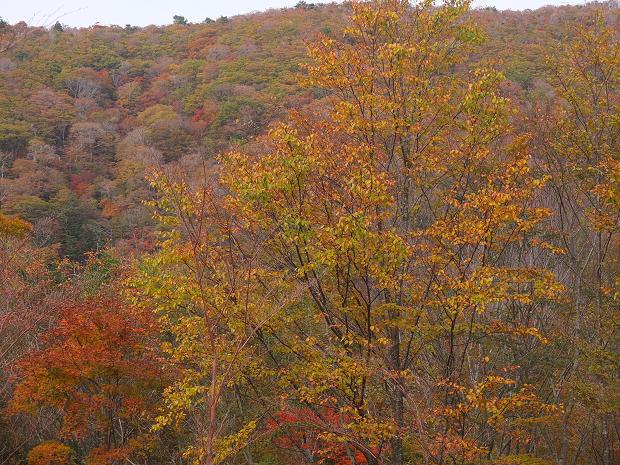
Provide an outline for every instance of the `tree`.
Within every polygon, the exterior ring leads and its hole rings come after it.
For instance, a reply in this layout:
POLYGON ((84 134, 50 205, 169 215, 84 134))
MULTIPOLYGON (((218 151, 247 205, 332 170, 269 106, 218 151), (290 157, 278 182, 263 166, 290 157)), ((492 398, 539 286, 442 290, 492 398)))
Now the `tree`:
POLYGON ((29 99, 29 107, 30 119, 32 126, 32 131, 36 136, 45 141, 55 145, 61 145, 65 140, 69 132, 69 128, 73 122, 75 117, 75 112, 70 99, 67 95, 49 89, 43 88, 34 93, 29 99))
POLYGON ((178 15, 174 15, 173 18, 173 24, 180 25, 186 25, 188 24, 188 20, 183 16, 178 15))
POLYGON ((99 95, 102 89, 102 75, 93 69, 91 68, 77 68, 79 69, 74 69, 65 74, 65 84, 69 94, 76 99, 81 99, 85 98, 96 99, 99 95))
POLYGON ((321 434, 346 445, 355 457, 359 451, 368 465, 388 461, 397 465, 418 454, 435 463, 471 463, 483 456, 512 455, 511 447, 495 450, 492 445, 506 435, 523 437, 539 423, 553 420, 556 411, 534 395, 529 387, 505 376, 506 358, 486 362, 487 353, 497 353, 495 339, 506 336, 536 347, 546 342, 526 316, 527 309, 540 308, 559 297, 559 289, 552 274, 518 258, 520 243, 536 250, 533 237, 547 211, 533 206, 533 199, 543 182, 532 175, 526 137, 510 127, 510 102, 498 93, 502 75, 485 67, 456 73, 479 36, 464 19, 467 2, 448 2, 436 8, 431 3, 388 0, 353 4, 353 15, 342 42, 324 36, 309 50, 313 62, 307 67, 308 83, 328 90, 330 116, 313 118, 300 116, 274 129, 258 154, 233 153, 224 158, 223 182, 253 241, 265 243, 267 264, 307 289, 296 313, 287 316, 294 322, 292 335, 279 335, 273 352, 285 351, 295 361, 280 366, 279 375, 288 403, 305 405, 320 416, 319 406, 332 409, 351 420, 335 426, 325 421, 321 434), (493 413, 488 405, 506 405, 511 419, 493 413))
POLYGON ((193 145, 192 139, 185 126, 181 118, 174 110, 171 106, 166 105, 156 104, 146 109, 138 115, 138 119, 144 126, 146 135, 149 142, 164 154, 164 161, 169 161, 178 160, 183 154, 187 154, 193 145))
POLYGON ((83 261, 86 257, 86 253, 100 248, 104 241, 103 232, 94 221, 95 213, 92 206, 77 197, 73 191, 63 188, 49 201, 53 214, 53 218, 58 226, 56 239, 60 244, 60 251, 62 255, 76 261, 83 261))
POLYGON ((116 142, 114 133, 101 123, 87 122, 79 122, 72 125, 69 135, 68 145, 66 152, 72 160, 74 167, 92 167, 96 169, 101 169, 103 160, 110 161, 114 153, 114 146, 116 142))
MULTIPOLYGON (((46 336, 42 348, 28 354, 19 364, 20 374, 9 408, 14 415, 36 415, 47 408, 58 414, 61 420, 59 438, 76 445, 76 453, 89 463, 107 464, 138 457, 153 447, 150 424, 165 377, 162 362, 154 345, 156 328, 148 313, 127 306, 115 299, 91 298, 76 304, 66 305, 61 311, 58 322, 46 336)), ((35 447, 29 454, 29 463, 62 463, 48 460, 50 443, 35 447)), ((68 461, 66 446, 55 443, 54 450, 68 461)))
POLYGON ((74 459, 74 451, 68 446, 56 441, 48 441, 37 446, 28 453, 27 459, 28 465, 69 465, 73 463, 74 459))
POLYGON ((257 259, 259 244, 240 243, 235 239, 236 219, 229 215, 214 183, 203 166, 204 178, 193 188, 185 181, 176 181, 171 173, 160 173, 153 182, 161 194, 161 199, 153 204, 157 207, 157 220, 168 229, 160 235, 160 252, 144 260, 140 275, 132 282, 136 304, 156 311, 168 339, 164 346, 165 352, 179 371, 179 380, 166 389, 163 409, 156 422, 156 429, 186 427, 193 437, 185 449, 185 456, 199 464, 212 465, 224 463, 247 444, 255 433, 258 423, 256 419, 230 413, 231 405, 235 405, 235 393, 245 385, 249 377, 265 377, 255 337, 276 315, 289 298, 279 273, 260 269, 257 259))
POLYGON ((299 1, 295 6, 295 8, 301 9, 308 10, 316 8, 316 5, 312 3, 306 3, 308 2, 301 0, 303 1, 299 1))
POLYGON ((20 22, 14 25, 8 24, 4 19, 0 18, 0 53, 4 53, 17 46, 21 42, 26 39, 30 31, 30 29, 25 22, 20 22))
POLYGON ((0 125, 0 150, 6 151, 17 152, 21 151, 26 146, 28 141, 31 136, 30 129, 27 123, 21 120, 15 120, 11 118, 3 121, 0 125))
MULTIPOLYGON (((338 429, 341 424, 351 422, 350 418, 344 417, 333 409, 327 408, 312 409, 306 408, 294 410, 289 409, 278 412, 266 423, 269 430, 274 432, 273 442, 281 449, 291 453, 297 459, 309 464, 325 461, 339 465, 363 465, 368 463, 363 453, 352 451, 348 445, 322 434, 326 424, 331 424, 331 428, 338 429)), ((284 461, 288 457, 283 457, 284 461)))

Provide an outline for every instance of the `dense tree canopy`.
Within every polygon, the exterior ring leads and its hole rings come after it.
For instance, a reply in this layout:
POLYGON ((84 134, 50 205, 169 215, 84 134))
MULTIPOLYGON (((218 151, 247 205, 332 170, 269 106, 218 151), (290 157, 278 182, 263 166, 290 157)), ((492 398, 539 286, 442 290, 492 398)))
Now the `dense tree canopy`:
POLYGON ((520 12, 472 9, 468 0, 372 0, 323 5, 301 2, 292 8, 191 24, 180 14, 166 27, 37 28, 0 21, 0 464, 59 465, 217 464, 278 465, 614 465, 620 461, 620 58, 617 3, 612 2, 520 12))

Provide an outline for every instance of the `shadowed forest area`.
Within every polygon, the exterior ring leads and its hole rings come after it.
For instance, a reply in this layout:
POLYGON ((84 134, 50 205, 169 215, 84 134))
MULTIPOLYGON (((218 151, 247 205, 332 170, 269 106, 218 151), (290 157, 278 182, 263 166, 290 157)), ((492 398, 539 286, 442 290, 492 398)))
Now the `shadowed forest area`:
POLYGON ((301 1, 296 7, 191 23, 178 14, 168 26, 37 27, 0 21, 0 465, 618 465, 620 458, 620 9, 615 1, 521 11, 471 8, 468 0, 373 0, 318 5, 301 1))

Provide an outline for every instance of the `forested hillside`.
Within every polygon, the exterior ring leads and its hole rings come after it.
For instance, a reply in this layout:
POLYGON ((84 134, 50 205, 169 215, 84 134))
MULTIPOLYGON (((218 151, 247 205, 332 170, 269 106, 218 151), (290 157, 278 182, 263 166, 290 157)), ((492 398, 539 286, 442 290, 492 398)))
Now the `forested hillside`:
POLYGON ((467 1, 372 1, 322 5, 301 2, 295 7, 190 24, 180 15, 167 26, 34 27, 0 21, 0 465, 148 465, 152 464, 343 465, 616 465, 620 459, 620 10, 616 2, 515 11, 470 8, 467 1))
MULTIPOLYGON (((14 45, 0 57, 0 204, 4 212, 17 215, 34 224, 36 241, 41 245, 61 243, 61 255, 82 261, 86 252, 112 246, 141 250, 151 246, 152 214, 140 203, 151 196, 144 179, 145 167, 162 163, 190 163, 195 158, 211 158, 264 132, 272 122, 285 118, 287 110, 303 108, 324 95, 324 90, 304 88, 298 84, 299 65, 306 60, 306 44, 321 34, 338 38, 350 11, 350 5, 313 7, 301 4, 298 8, 210 21, 205 24, 176 24, 165 27, 99 27, 64 30, 60 23, 49 29, 2 25, 3 44, 14 45)), ((505 72, 512 89, 506 91, 518 97, 521 104, 527 105, 532 94, 547 93, 543 59, 556 43, 572 35, 574 26, 592 16, 595 7, 563 7, 524 12, 473 11, 474 20, 484 29, 487 39, 470 59, 492 62, 505 72)), ((603 8, 607 21, 615 21, 618 13, 612 8, 603 8)))
POLYGON ((210 157, 263 132, 273 120, 284 116, 287 109, 306 105, 315 95, 299 87, 295 76, 305 55, 304 40, 310 40, 320 32, 341 29, 346 13, 342 7, 272 12, 196 25, 139 28, 101 27, 66 31, 59 25, 51 29, 22 30, 24 25, 3 26, 8 39, 12 28, 25 36, 1 57, 0 68, 2 178, 0 201, 4 211, 22 216, 33 224, 40 244, 61 243, 61 253, 75 260, 82 260, 85 252, 114 244, 140 248, 150 246, 151 214, 140 203, 151 195, 144 179, 145 165, 187 161, 195 157, 210 157))

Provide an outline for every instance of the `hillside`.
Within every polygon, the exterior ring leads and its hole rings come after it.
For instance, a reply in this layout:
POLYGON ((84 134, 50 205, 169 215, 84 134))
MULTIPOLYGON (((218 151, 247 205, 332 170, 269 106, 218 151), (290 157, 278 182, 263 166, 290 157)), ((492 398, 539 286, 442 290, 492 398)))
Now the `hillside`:
MULTIPOLYGON (((317 90, 303 88, 298 84, 299 64, 306 60, 306 44, 322 34, 338 38, 350 9, 348 5, 303 6, 198 24, 140 28, 95 26, 85 29, 28 29, 24 25, 2 26, 7 43, 13 29, 25 36, 0 57, 0 207, 33 223, 38 244, 62 243, 61 253, 73 259, 82 259, 84 252, 112 245, 134 248, 150 247, 151 216, 141 203, 151 195, 143 176, 148 165, 174 163, 196 156, 210 158, 263 133, 271 123, 284 117, 290 109, 300 109, 323 95, 317 90)), ((501 12, 490 9, 473 11, 470 16, 486 31, 486 41, 472 59, 495 62, 513 85, 509 92, 526 100, 531 93, 545 92, 544 59, 557 42, 570 38, 574 26, 587 20, 598 7, 594 6, 547 8, 523 12, 501 12)), ((615 24, 619 15, 616 8, 604 7, 607 20, 615 24)))

